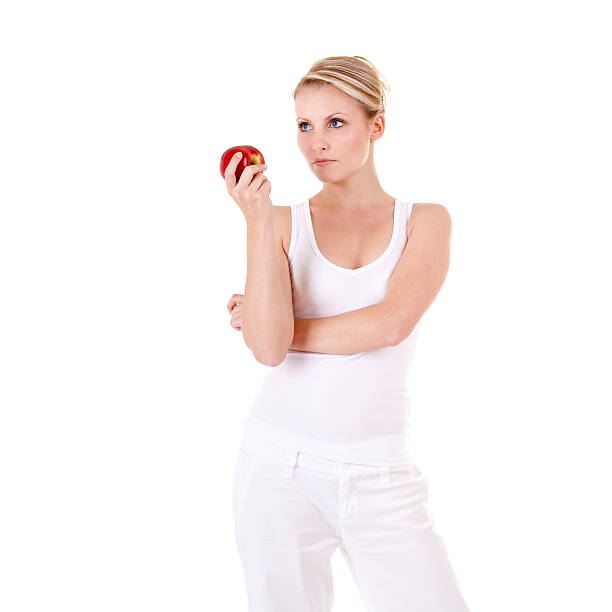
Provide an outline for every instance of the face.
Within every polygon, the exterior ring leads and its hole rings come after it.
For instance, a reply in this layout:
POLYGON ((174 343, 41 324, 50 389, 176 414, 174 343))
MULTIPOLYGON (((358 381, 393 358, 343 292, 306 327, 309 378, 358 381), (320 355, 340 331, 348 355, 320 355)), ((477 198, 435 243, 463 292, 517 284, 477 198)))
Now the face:
POLYGON ((381 136, 384 130, 384 116, 380 113, 368 121, 367 117, 361 106, 355 99, 334 87, 329 85, 301 86, 295 97, 295 106, 297 130, 297 144, 314 174, 324 182, 338 181, 353 173, 366 164, 371 157, 373 142, 381 136), (335 160, 328 164, 320 165, 313 163, 318 157, 335 160))

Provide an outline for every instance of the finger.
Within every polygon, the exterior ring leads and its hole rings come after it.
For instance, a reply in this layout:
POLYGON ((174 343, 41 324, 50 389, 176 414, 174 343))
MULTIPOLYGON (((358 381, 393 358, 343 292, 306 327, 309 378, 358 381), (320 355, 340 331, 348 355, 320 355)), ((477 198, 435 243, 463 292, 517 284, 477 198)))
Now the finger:
POLYGON ((242 158, 242 152, 236 152, 232 157, 230 161, 227 166, 224 174, 227 186, 230 190, 234 188, 236 184, 236 178, 235 171, 239 162, 242 158))
POLYGON ((226 307, 230 313, 232 308, 236 302, 237 298, 237 294, 233 294, 227 303, 226 307))
POLYGON ((260 192, 267 193, 268 195, 271 191, 271 185, 270 181, 266 178, 266 179, 260 186, 258 190, 260 192))
POLYGON ((224 173, 226 177, 234 171, 234 173, 238 164, 242 158, 242 152, 236 152, 231 158, 226 168, 224 173))
POLYGON ((232 307, 233 307, 237 305, 242 305, 244 300, 242 299, 244 298, 243 294, 234 294, 237 296, 231 301, 232 307))
POLYGON ((230 313, 234 305, 238 304, 242 304, 244 295, 242 294, 233 294, 228 301, 226 306, 228 310, 230 313))
POLYGON ((241 188, 245 185, 249 185, 254 175, 267 169, 267 164, 254 164, 246 167, 243 171, 237 184, 241 188))
POLYGON ((249 190, 258 191, 263 184, 268 180, 266 176, 262 174, 259 174, 254 178, 253 179, 248 187, 249 190))
POLYGON ((267 164, 251 164, 247 166, 246 166, 244 170, 243 171, 243 175, 246 171, 252 175, 256 174, 256 173, 265 171, 267 168, 267 164))

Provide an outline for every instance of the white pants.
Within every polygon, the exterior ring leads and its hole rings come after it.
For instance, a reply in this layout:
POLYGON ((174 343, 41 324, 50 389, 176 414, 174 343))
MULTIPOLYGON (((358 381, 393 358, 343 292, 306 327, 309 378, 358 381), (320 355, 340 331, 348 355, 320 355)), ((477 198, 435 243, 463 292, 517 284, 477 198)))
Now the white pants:
POLYGON ((244 574, 250 612, 330 612, 334 598, 331 558, 337 547, 342 550, 368 612, 468 612, 440 535, 434 531, 432 518, 427 508, 428 482, 416 464, 410 460, 397 467, 355 464, 307 453, 286 446, 280 440, 273 444, 252 434, 244 437, 238 454, 233 483, 233 504, 236 540, 244 574))

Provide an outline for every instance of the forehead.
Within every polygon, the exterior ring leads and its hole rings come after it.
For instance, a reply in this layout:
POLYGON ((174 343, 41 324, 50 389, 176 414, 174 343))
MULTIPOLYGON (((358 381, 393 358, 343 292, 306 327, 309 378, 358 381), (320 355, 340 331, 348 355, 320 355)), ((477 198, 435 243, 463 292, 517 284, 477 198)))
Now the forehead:
POLYGON ((352 97, 346 94, 335 87, 325 84, 326 85, 305 86, 301 87, 296 94, 295 99, 295 109, 296 115, 302 118, 325 118, 331 113, 339 113, 350 114, 355 112, 357 103, 352 97))

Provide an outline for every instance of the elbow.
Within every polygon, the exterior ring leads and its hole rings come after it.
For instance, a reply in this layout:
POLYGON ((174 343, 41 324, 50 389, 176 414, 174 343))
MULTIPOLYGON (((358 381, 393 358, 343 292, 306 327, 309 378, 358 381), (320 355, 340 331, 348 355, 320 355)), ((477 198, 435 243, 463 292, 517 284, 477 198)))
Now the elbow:
POLYGON ((280 365, 284 360, 286 356, 286 352, 281 358, 276 357, 256 358, 258 362, 266 366, 271 367, 276 367, 280 365))
POLYGON ((285 359, 289 349, 293 343, 294 329, 294 321, 292 317, 288 322, 286 329, 282 334, 282 337, 263 339, 265 338, 258 338, 254 341, 249 337, 247 342, 248 333, 243 321, 243 336, 247 345, 251 350, 257 362, 270 367, 275 367, 281 364, 285 359))
POLYGON ((276 367, 283 363, 287 355, 289 349, 293 341, 293 331, 291 331, 290 339, 283 343, 282 347, 275 351, 260 352, 254 355, 257 361, 262 364, 271 367, 276 367))
POLYGON ((287 355, 288 349, 281 352, 255 355, 256 360, 263 365, 271 367, 276 367, 283 363, 287 355))

